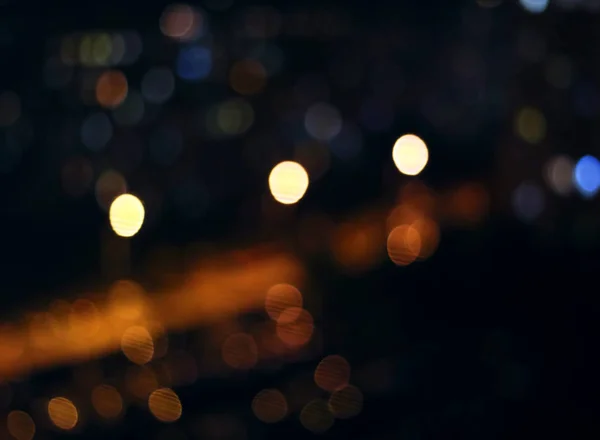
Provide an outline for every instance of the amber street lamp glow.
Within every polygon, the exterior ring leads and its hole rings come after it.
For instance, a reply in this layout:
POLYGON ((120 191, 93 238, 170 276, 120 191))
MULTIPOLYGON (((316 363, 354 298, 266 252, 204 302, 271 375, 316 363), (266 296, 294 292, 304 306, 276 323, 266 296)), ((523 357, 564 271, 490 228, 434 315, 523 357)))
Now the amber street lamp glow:
POLYGON ((269 178, 269 188, 275 200, 283 204, 292 204, 296 203, 303 197, 307 190, 309 185, 309 176, 303 167, 298 163, 290 161, 284 161, 275 166, 271 172, 269 178))
POLYGON ((405 175, 414 176, 418 175, 425 167, 428 163, 429 155, 427 147, 424 141, 416 135, 408 134, 401 137, 395 142, 392 153, 393 161, 400 172, 405 175))
POLYGON ((112 228, 116 234, 122 237, 132 237, 141 229, 145 216, 145 210, 143 204, 138 198, 131 194, 122 194, 115 199, 110 206, 109 215, 110 223, 112 228))

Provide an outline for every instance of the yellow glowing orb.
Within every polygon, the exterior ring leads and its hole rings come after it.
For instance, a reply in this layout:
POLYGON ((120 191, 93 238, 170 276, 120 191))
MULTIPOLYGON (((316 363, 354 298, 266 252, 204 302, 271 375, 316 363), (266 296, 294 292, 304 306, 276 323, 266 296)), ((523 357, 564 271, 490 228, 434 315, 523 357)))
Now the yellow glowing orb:
POLYGON ((428 150, 424 141, 416 135, 408 134, 399 138, 394 145, 392 154, 393 160, 396 166, 401 173, 406 175, 413 176, 417 175, 424 169, 428 162, 429 156, 428 150))
POLYGON ((110 206, 109 215, 111 226, 115 233, 122 237, 131 237, 137 233, 141 228, 144 221, 145 211, 143 204, 138 198, 130 194, 122 194, 115 199, 110 206))
POLYGON ((269 188, 275 200, 283 204, 293 204, 299 201, 304 195, 309 185, 309 178, 307 173, 301 165, 295 162, 289 161, 284 161, 274 167, 269 176, 269 188))

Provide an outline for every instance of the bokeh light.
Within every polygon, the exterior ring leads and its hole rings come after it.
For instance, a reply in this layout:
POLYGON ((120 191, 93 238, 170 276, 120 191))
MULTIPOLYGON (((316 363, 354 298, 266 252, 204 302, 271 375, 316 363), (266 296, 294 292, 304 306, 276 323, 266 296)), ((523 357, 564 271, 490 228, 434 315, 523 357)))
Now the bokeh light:
POLYGON ((148 400, 148 405, 151 412, 159 421, 166 422, 175 422, 181 417, 182 411, 182 406, 178 395, 172 390, 168 388, 161 388, 153 391, 148 400))
POLYGON ((424 169, 428 162, 429 158, 429 153, 426 144, 422 139, 415 135, 408 134, 401 137, 395 142, 392 153, 393 160, 396 166, 401 173, 406 175, 413 176, 418 175, 424 169))
POLYGON ((277 335, 286 345, 292 348, 298 348, 308 343, 313 335, 314 329, 314 321, 312 315, 306 310, 295 307, 291 307, 284 310, 279 316, 276 329, 277 335))
POLYGON ((17 411, 12 411, 8 414, 6 423, 7 429, 10 435, 17 440, 31 440, 34 438, 36 430, 35 424, 32 418, 26 412, 15 410, 17 411))
POLYGON ((422 241, 419 232, 415 227, 408 225, 402 225, 393 229, 390 233, 387 240, 387 249, 390 260, 399 266, 405 266, 413 262, 420 254, 422 245, 422 241))
POLYGON ((344 387, 347 385, 350 379, 350 365, 346 359, 339 355, 329 355, 322 359, 315 370, 314 377, 315 383, 324 390, 331 392, 335 391, 344 387))
POLYGON ((97 413, 102 417, 106 419, 114 419, 121 415, 123 408, 123 401, 120 394, 117 389, 109 385, 99 385, 93 389, 91 398, 93 406, 97 413))
POLYGON ((55 426, 63 430, 71 430, 78 424, 79 415, 76 406, 68 399, 64 397, 55 397, 50 400, 48 404, 48 415, 55 426))
POLYGON ((307 173, 301 165, 295 162, 289 161, 285 161, 276 165, 270 173, 268 181, 270 190, 275 200, 283 204, 295 204, 303 197, 309 185, 309 178, 307 173))
POLYGON ((307 132, 314 138, 318 140, 327 141, 331 140, 340 133, 342 126, 342 119, 338 110, 330 104, 324 103, 316 103, 307 110, 304 121, 307 132))
POLYGON ((530 222, 538 218, 544 208, 544 203, 545 199, 543 191, 538 184, 530 182, 524 182, 515 189, 512 199, 514 211, 520 219, 526 222, 530 222))
POLYGON ((254 398, 251 405, 253 412, 258 419, 265 423, 275 423, 280 421, 286 417, 288 410, 287 400, 281 392, 275 389, 266 389, 259 392, 254 398))
POLYGON ((527 11, 535 14, 544 12, 548 6, 550 0, 519 0, 520 5, 527 11))
POLYGON ((553 191, 554 190, 557 194, 565 196, 570 193, 573 188, 573 175, 574 163, 568 156, 559 155, 552 158, 548 161, 545 167, 545 176, 547 183, 553 191))
POLYGON ((167 7, 161 16, 159 24, 162 33, 166 36, 179 41, 190 41, 195 39, 202 34, 203 22, 203 16, 187 4, 174 4, 167 7))
POLYGON ((151 334, 145 327, 139 326, 132 326, 125 331, 121 339, 121 348, 126 357, 131 361, 139 365, 145 364, 152 360, 154 353, 154 342, 151 334))
MULTIPOLYGON (((289 284, 282 283, 273 286, 268 290, 265 301, 265 309, 267 313, 272 320, 277 321, 282 313, 287 309, 292 308, 297 311, 302 309, 303 303, 303 298, 301 292, 293 286, 289 284)), ((290 316, 289 313, 286 315, 288 319, 296 320, 297 316, 290 316)))
POLYGON ((575 166, 573 177, 575 185, 579 192, 585 197, 589 198, 594 196, 600 188, 600 161, 592 155, 586 155, 579 159, 575 166))
POLYGON ((255 341, 252 335, 241 333, 237 333, 227 337, 222 346, 222 357, 224 362, 229 366, 236 369, 244 370, 252 368, 256 365, 258 358, 258 349, 255 341))
POLYGON ((111 226, 115 233, 122 237, 132 237, 140 230, 144 221, 145 211, 143 204, 136 196, 129 194, 122 194, 115 199, 110 206, 109 215, 111 226))
POLYGON ((96 99, 101 106, 107 108, 116 108, 124 101, 127 96, 128 90, 128 84, 127 79, 122 72, 115 70, 111 70, 103 73, 98 79, 96 85, 96 99))
POLYGON ((542 141, 546 134, 546 120, 543 114, 538 109, 530 107, 523 108, 517 113, 515 123, 516 134, 526 141, 532 144, 536 144, 542 141))
POLYGON ((199 46, 194 46, 181 49, 177 59, 177 73, 180 78, 190 81, 196 81, 206 78, 210 73, 212 69, 212 53, 208 48, 199 46))
POLYGON ((304 406, 300 414, 300 422, 305 428, 315 434, 322 434, 331 428, 334 423, 334 418, 329 408, 328 402, 322 399, 314 399, 304 406))
POLYGON ((256 60, 248 59, 236 62, 231 69, 229 77, 231 86, 233 90, 242 95, 251 95, 259 93, 264 87, 266 83, 266 72, 261 63, 256 60))
POLYGON ((341 419, 347 419, 356 416, 361 412, 363 405, 363 400, 364 400, 362 392, 356 387, 352 385, 348 385, 333 392, 329 400, 329 407, 334 417, 341 419))

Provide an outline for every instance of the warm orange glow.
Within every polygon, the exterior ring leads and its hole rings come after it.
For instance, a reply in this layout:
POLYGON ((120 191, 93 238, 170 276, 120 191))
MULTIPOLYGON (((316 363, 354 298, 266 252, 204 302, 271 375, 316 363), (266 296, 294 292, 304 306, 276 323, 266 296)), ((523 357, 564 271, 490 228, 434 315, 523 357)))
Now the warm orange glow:
POLYGON ((72 304, 70 313, 68 319, 70 335, 80 338, 86 338, 93 337, 98 331, 100 327, 100 322, 99 313, 95 305, 91 301, 83 299, 79 299, 72 304))
POLYGON ((75 427, 78 421, 78 411, 74 404, 68 399, 64 397, 56 397, 51 399, 48 405, 48 413, 51 420, 57 427, 63 430, 69 430, 75 427))
POLYGON ((291 347, 299 347, 308 343, 312 336, 314 329, 314 322, 311 314, 307 311, 296 307, 292 307, 285 310, 280 314, 277 325, 276 330, 278 337, 287 345, 291 347))
POLYGON ((336 391, 330 396, 329 403, 329 407, 332 413, 336 418, 345 419, 356 416, 362 410, 363 402, 363 396, 361 391, 356 386, 349 385, 336 391))
POLYGON ((123 402, 120 394, 114 387, 107 385, 98 385, 92 392, 92 403, 95 409, 100 416, 106 419, 113 419, 118 417, 121 413, 123 409, 123 402))
POLYGON ((310 431, 317 434, 326 432, 332 425, 333 427, 334 420, 333 416, 326 401, 321 399, 315 399, 305 405, 300 414, 300 421, 303 426, 310 431))
POLYGON ((421 251, 421 238, 417 229, 411 226, 405 225, 394 228, 388 237, 387 248, 389 257, 396 265, 403 266, 410 264, 418 257, 421 251))
POLYGON ((131 326, 124 333, 121 340, 121 347, 126 357, 131 361, 139 365, 147 364, 152 358, 154 354, 154 343, 151 335, 145 327, 139 326, 131 326))
POLYGON ((151 412, 159 421, 166 422, 173 422, 179 419, 182 413, 182 406, 178 396, 174 391, 168 388, 160 388, 152 393, 149 398, 148 401, 149 408, 151 412))
POLYGON ((287 415, 288 407, 285 397, 280 391, 273 389, 266 389, 259 392, 254 398, 252 402, 252 410, 256 417, 265 423, 275 423, 283 419, 287 415))
POLYGON ((117 108, 125 99, 128 92, 128 84, 127 79, 121 71, 114 70, 110 70, 103 73, 98 79, 96 85, 96 99, 100 105, 106 108, 117 108))
POLYGON ((332 248, 335 259, 346 270, 359 273, 372 268, 381 261, 384 255, 382 248, 385 238, 383 228, 378 223, 369 221, 364 222, 350 223, 342 224, 335 232, 332 239, 332 248))
POLYGON ((126 280, 120 280, 113 284, 109 293, 109 306, 111 315, 118 320, 133 321, 139 318, 144 314, 145 308, 145 291, 140 285, 132 281, 126 280))
POLYGON ((315 371, 314 378, 316 384, 324 390, 331 392, 343 388, 348 384, 350 377, 350 366, 346 359, 338 355, 329 355, 320 362, 315 371))
POLYGON ((239 369, 249 369, 255 366, 258 358, 258 351, 256 343, 254 339, 251 335, 243 333, 238 333, 229 336, 224 342, 222 346, 222 353, 223 361, 232 368, 239 369))
POLYGON ((485 187, 477 183, 468 183, 462 185, 454 191, 450 193, 446 200, 445 210, 448 216, 453 220, 462 224, 475 224, 483 220, 489 209, 489 196, 485 187))
POLYGON ((35 424, 32 418, 26 412, 20 411, 11 411, 7 417, 7 429, 10 435, 17 440, 33 440, 36 430, 35 424))
POLYGON ((434 254, 438 247, 440 239, 440 230, 438 224, 432 220, 427 218, 423 218, 410 225, 418 231, 421 241, 421 246, 419 256, 420 259, 426 259, 434 254))
MULTIPOLYGON (((268 290, 265 302, 265 309, 271 319, 277 321, 284 310, 290 308, 302 308, 303 302, 303 298, 301 293, 298 289, 291 285, 282 283, 273 286, 268 290)), ((295 320, 298 316, 292 317, 288 313, 286 317, 295 320)))

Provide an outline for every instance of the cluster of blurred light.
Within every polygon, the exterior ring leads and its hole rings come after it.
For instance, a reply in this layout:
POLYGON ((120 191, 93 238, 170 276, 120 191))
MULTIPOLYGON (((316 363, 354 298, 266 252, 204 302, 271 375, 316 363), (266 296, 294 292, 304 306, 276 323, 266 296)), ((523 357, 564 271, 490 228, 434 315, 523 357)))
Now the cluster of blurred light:
POLYGON ((265 309, 270 318, 276 323, 276 333, 279 339, 287 346, 291 348, 298 348, 308 343, 313 335, 314 329, 314 322, 311 314, 303 308, 303 298, 301 292, 295 287, 289 284, 282 283, 272 286, 267 292, 265 300, 265 309))
POLYGON ((424 169, 428 162, 429 158, 429 153, 425 142, 417 136, 412 134, 408 134, 400 137, 395 143, 392 152, 393 161, 400 172, 405 175, 414 176, 419 174, 424 169))
POLYGON ((305 169, 298 163, 290 161, 285 161, 276 165, 272 170, 268 179, 269 188, 274 199, 279 202, 287 205, 296 203, 303 197, 307 190, 309 185, 309 178, 305 169))
POLYGON ((66 66, 79 64, 87 67, 104 66, 124 64, 132 64, 137 60, 142 51, 142 40, 137 32, 127 31, 116 33, 97 33, 70 35, 63 37, 61 44, 61 60, 66 66))
POLYGON ((144 221, 145 211, 143 204, 137 197, 131 194, 123 194, 114 199, 109 210, 109 217, 111 226, 116 234, 122 237, 132 237, 140 230, 144 221))
POLYGON ((545 11, 549 4, 549 0, 519 0, 520 5, 527 11, 531 13, 540 13, 545 11))
POLYGON ((160 18, 159 23, 160 30, 165 36, 181 42, 185 42, 192 41, 198 38, 204 33, 205 27, 205 17, 196 9, 186 4, 174 4, 167 7, 163 12, 160 18))

